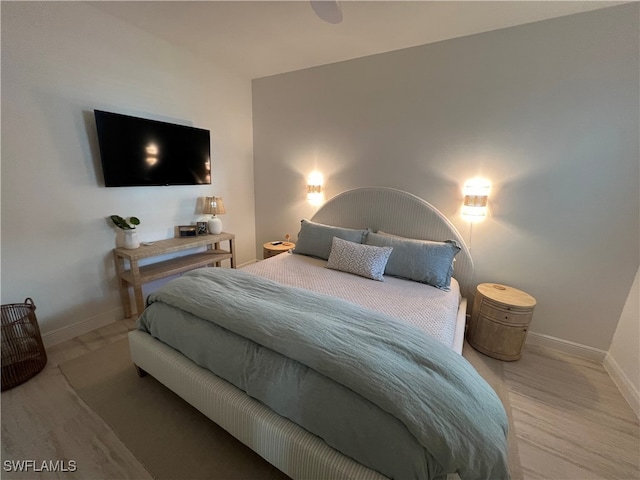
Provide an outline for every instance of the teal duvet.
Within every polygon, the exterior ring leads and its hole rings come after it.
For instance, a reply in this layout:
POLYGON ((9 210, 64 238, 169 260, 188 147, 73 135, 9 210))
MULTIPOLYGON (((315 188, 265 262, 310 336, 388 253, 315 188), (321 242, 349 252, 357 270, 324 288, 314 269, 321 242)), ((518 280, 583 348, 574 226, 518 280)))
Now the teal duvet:
POLYGON ((283 285, 234 269, 205 268, 192 271, 168 283, 148 297, 148 307, 138 321, 138 327, 176 349, 196 363, 218 375, 324 440, 334 448, 390 478, 403 479, 440 479, 455 471, 464 479, 509 479, 507 463, 507 419, 503 406, 495 393, 464 358, 416 328, 342 300, 283 285))

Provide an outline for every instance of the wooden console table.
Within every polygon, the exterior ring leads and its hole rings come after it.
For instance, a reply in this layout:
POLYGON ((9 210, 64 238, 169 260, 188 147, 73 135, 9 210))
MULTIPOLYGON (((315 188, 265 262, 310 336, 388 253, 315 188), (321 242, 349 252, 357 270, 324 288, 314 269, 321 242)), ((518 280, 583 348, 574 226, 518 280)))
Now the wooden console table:
POLYGON ((113 251, 119 286, 125 317, 129 318, 135 313, 139 314, 144 310, 145 304, 142 292, 142 285, 146 283, 201 267, 208 266, 220 266, 222 261, 229 259, 231 264, 231 268, 236 268, 235 251, 235 234, 223 233, 215 235, 206 235, 189 238, 175 238, 157 241, 150 245, 142 245, 136 249, 115 248, 113 251), (139 266, 140 260, 195 248, 206 247, 206 250, 148 264, 143 266, 139 266), (129 287, 133 287, 136 308, 136 312, 132 312, 129 287), (229 241, 229 250, 220 249, 220 242, 229 241))

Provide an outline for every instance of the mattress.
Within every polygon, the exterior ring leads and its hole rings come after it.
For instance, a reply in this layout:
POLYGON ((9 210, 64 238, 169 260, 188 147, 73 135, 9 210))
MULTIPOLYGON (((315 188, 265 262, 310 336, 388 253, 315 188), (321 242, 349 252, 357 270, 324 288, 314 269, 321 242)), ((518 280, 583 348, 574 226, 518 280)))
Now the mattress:
POLYGON ((368 309, 380 312, 418 327, 453 350, 458 310, 461 298, 458 281, 452 278, 449 292, 421 283, 388 276, 381 282, 326 268, 327 261, 302 255, 286 253, 242 267, 242 269, 256 275, 284 284, 347 300, 368 309))

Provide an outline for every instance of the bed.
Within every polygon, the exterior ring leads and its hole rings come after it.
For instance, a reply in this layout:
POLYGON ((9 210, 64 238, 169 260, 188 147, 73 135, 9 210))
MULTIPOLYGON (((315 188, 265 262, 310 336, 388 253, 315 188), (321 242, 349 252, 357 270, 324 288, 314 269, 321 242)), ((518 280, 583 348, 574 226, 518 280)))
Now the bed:
POLYGON ((457 245, 451 282, 439 288, 385 274, 383 283, 346 272, 330 264, 337 245, 355 249, 355 243, 334 239, 329 260, 299 253, 283 254, 240 269, 199 269, 182 276, 161 292, 150 295, 138 329, 129 333, 131 357, 139 371, 149 373, 291 478, 342 478, 365 479, 404 478, 508 478, 506 447, 506 416, 498 397, 461 356, 468 294, 472 286, 473 262, 462 238, 450 222, 430 204, 412 194, 389 188, 373 187, 347 191, 328 201, 311 219, 302 222, 301 236, 322 228, 362 231, 370 246, 362 248, 377 255, 391 255, 390 246, 410 238, 457 245), (439 403, 464 405, 441 413, 439 403), (426 324, 421 313, 433 309, 426 324))

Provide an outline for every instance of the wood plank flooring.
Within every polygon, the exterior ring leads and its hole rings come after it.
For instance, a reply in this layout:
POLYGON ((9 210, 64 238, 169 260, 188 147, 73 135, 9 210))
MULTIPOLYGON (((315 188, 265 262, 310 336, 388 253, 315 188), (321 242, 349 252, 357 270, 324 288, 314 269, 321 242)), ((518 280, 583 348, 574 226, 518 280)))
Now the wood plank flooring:
MULTIPOLYGON (((584 480, 589 479, 640 479, 640 426, 637 418, 601 365, 540 347, 527 347, 520 361, 504 363, 505 380, 510 396, 524 479, 584 480)), ((49 363, 42 373, 17 388, 1 393, 2 436, 1 461, 28 459, 41 460, 66 458, 65 452, 73 451, 78 467, 77 472, 30 474, 2 471, 2 479, 76 479, 151 479, 150 475, 120 441, 106 424, 75 395, 58 368, 60 363, 123 338, 133 326, 133 321, 120 321, 48 349, 49 363)))
POLYGON ((520 361, 504 364, 505 380, 508 387, 523 473, 526 479, 640 479, 640 443, 638 419, 602 366, 593 362, 539 347, 528 347, 520 361))
POLYGON ((107 424, 84 403, 69 386, 57 365, 69 359, 77 357, 123 338, 133 326, 132 321, 121 321, 106 326, 51 348, 47 350, 48 362, 44 370, 24 384, 2 393, 1 398, 1 437, 2 479, 132 479, 150 480, 152 477, 116 436, 107 424), (35 460, 40 464, 43 460, 66 460, 75 460, 78 469, 74 472, 36 472, 32 469, 28 472, 7 471, 4 461, 35 460))

